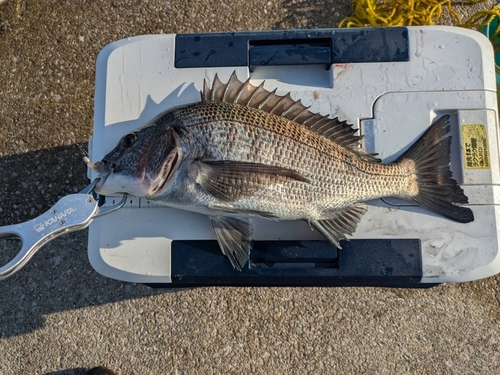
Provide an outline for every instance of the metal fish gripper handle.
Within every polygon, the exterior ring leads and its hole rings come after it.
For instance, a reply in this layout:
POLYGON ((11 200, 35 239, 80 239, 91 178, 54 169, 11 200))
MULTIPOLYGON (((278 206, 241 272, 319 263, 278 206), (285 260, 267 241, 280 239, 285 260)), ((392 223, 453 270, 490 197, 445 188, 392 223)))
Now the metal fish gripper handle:
POLYGON ((93 190, 98 180, 97 179, 79 193, 66 196, 62 198, 50 209, 43 214, 26 222, 0 227, 0 239, 18 238, 22 243, 21 248, 17 255, 5 265, 0 268, 0 280, 3 280, 11 276, 22 268, 37 252, 44 245, 55 238, 67 233, 84 229, 90 224, 93 219, 121 208, 124 204, 126 200, 126 194, 123 198, 117 205, 100 209, 98 202, 93 195, 93 190))

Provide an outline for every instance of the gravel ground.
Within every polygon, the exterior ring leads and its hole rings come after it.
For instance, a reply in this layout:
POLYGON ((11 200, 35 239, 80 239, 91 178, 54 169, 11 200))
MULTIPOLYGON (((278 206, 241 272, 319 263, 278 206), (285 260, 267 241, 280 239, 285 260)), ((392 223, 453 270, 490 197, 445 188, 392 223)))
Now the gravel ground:
MULTIPOLYGON (((90 266, 86 254, 87 233, 83 231, 57 239, 48 245, 18 274, 0 284, 0 374, 84 374, 89 366, 106 365, 121 374, 219 374, 223 373, 302 374, 350 373, 355 374, 496 374, 500 365, 500 277, 457 285, 446 285, 427 290, 366 288, 205 288, 186 290, 153 290, 141 285, 123 283, 99 276, 90 266)), ((95 60, 99 51, 112 41, 140 34, 272 29, 333 27, 350 12, 350 2, 281 0, 265 2, 255 0, 215 1, 34 1, 13 0, 0 3, 0 176, 0 225, 21 222, 41 213, 62 196, 79 190, 85 185, 79 145, 84 147, 92 128, 95 60)), ((472 7, 457 7, 462 15, 491 7, 490 3, 472 7)), ((5 250, 0 256, 1 265, 14 253, 5 250)), ((442 23, 452 24, 448 16, 442 23)))

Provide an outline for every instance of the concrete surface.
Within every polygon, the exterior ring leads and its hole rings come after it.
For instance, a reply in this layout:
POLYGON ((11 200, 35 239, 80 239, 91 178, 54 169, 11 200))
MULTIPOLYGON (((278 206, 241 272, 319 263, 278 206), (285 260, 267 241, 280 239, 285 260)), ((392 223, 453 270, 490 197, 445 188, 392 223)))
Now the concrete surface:
MULTIPOLYGON (((100 276, 89 265, 86 254, 86 232, 82 231, 58 239, 46 246, 21 272, 0 284, 0 374, 85 374, 86 368, 97 365, 107 365, 121 374, 292 374, 496 374, 500 366, 500 310, 499 277, 458 285, 447 285, 428 290, 409 290, 370 288, 204 288, 192 290, 152 290, 144 286, 122 283, 100 276)), ((332 27, 351 10, 349 1, 305 0, 165 1, 11 1, 0 4, 0 226, 23 221, 41 213, 62 196, 77 191, 84 186, 81 157, 77 144, 84 146, 92 128, 95 61, 98 52, 111 41, 139 34, 292 28, 332 27)), ((471 8, 462 4, 460 14, 471 14, 476 9, 488 9, 492 2, 471 8)), ((14 253, 4 250, 0 256, 3 265, 14 253)))

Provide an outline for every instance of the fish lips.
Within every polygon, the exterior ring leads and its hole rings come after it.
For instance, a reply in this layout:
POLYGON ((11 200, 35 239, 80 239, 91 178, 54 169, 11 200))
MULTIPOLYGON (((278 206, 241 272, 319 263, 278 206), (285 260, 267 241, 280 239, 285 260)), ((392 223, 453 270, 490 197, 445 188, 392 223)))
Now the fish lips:
POLYGON ((107 178, 110 174, 111 173, 111 169, 109 165, 104 161, 100 161, 96 163, 95 164, 95 170, 98 171, 99 175, 99 180, 95 186, 94 191, 99 194, 103 194, 102 191, 107 178))
POLYGON ((99 171, 99 180, 95 187, 94 191, 101 195, 108 196, 125 193, 135 195, 139 195, 140 193, 136 187, 140 184, 137 184, 137 179, 135 178, 118 173, 115 173, 116 164, 114 162, 110 162, 105 159, 96 163, 96 166, 99 171), (134 190, 134 192, 130 191, 127 190, 134 190))
POLYGON ((106 174, 100 176, 100 180, 96 185, 95 192, 101 195, 108 196, 112 196, 122 194, 126 194, 139 197, 143 197, 147 195, 149 190, 150 185, 142 179, 133 176, 116 173, 112 171, 106 174))
POLYGON ((99 171, 99 180, 95 187, 94 191, 101 195, 112 195, 119 193, 116 190, 119 186, 111 181, 115 179, 114 168, 115 164, 103 160, 96 163, 96 166, 99 171))
POLYGON ((104 175, 102 173, 99 177, 99 180, 95 186, 94 191, 99 194, 103 195, 107 195, 105 190, 106 190, 104 186, 105 186, 107 178, 109 175, 109 173, 104 175))

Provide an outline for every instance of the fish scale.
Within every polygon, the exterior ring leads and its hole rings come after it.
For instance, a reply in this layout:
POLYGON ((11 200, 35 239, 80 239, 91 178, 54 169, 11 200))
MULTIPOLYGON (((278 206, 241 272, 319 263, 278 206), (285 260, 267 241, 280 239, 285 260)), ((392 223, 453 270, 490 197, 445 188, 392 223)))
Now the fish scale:
POLYGON ((225 85, 215 76, 211 89, 205 83, 201 101, 168 110, 132 133, 124 136, 117 146, 100 162, 94 164, 102 177, 95 190, 104 195, 123 192, 155 202, 208 215, 222 252, 227 255, 233 267, 240 269, 249 258, 253 229, 250 218, 255 216, 276 220, 306 220, 339 249, 341 240, 353 234, 367 207, 363 202, 370 199, 394 196, 413 201, 452 220, 465 223, 475 220, 472 211, 458 205, 468 202, 467 198, 452 176, 449 166, 449 151, 451 139, 449 132, 449 116, 440 117, 396 162, 385 165, 358 146, 360 140, 352 126, 338 120, 312 113, 298 101, 294 101, 289 95, 279 96, 247 81, 241 83, 234 73, 225 85))
MULTIPOLYGON (((217 160, 221 159, 278 165, 295 170, 312 181, 310 185, 299 182, 290 182, 284 192, 290 195, 290 200, 302 200, 305 195, 318 205, 329 208, 347 206, 354 202, 387 195, 393 195, 403 191, 408 184, 406 178, 410 172, 402 170, 401 166, 370 163, 354 158, 353 154, 325 138, 304 127, 300 127, 288 120, 262 111, 249 111, 244 106, 237 112, 234 105, 215 102, 202 102, 188 108, 182 108, 173 112, 179 122, 189 118, 185 125, 189 132, 197 135, 187 139, 194 158, 206 157, 217 160), (270 147, 259 147, 248 141, 252 135, 270 147), (335 163, 335 160, 344 160, 340 163, 335 163)), ((274 200, 273 188, 261 192, 262 198, 274 200)), ((297 217, 298 212, 290 212, 284 217, 297 217)), ((283 202, 287 207, 290 202, 283 202)))

